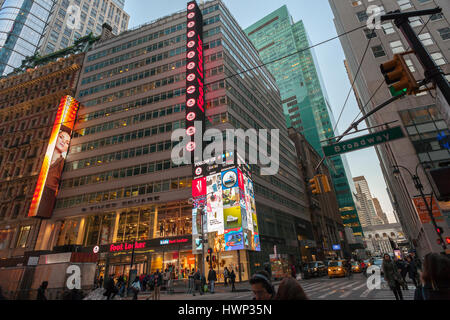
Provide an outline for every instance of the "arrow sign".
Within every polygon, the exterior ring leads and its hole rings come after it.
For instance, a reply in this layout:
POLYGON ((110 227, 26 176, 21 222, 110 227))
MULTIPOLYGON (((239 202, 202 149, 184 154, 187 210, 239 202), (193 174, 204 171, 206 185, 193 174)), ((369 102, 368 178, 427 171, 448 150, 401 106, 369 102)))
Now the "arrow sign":
POLYGON ((328 146, 323 147, 324 154, 328 157, 346 153, 355 151, 370 147, 405 137, 402 128, 400 126, 381 131, 371 134, 359 137, 328 146))

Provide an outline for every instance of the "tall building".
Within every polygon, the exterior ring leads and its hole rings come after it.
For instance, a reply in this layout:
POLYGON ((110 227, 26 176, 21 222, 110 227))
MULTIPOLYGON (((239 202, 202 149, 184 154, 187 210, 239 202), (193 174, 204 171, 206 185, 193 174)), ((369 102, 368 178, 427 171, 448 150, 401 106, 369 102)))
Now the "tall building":
POLYGON ((105 22, 112 27, 113 34, 118 34, 128 29, 129 15, 123 11, 123 1, 119 1, 119 5, 111 0, 95 0, 91 1, 71 0, 5 0, 0 9, 0 53, 0 76, 4 76, 21 66, 24 59, 37 54, 44 56, 73 45, 76 40, 91 33, 98 37, 102 31, 102 26, 105 22))
POLYGON ((389 224, 389 222, 385 212, 383 210, 378 199, 377 198, 373 198, 373 205, 374 205, 377 216, 380 218, 384 225, 385 224, 389 224))
POLYGON ((43 65, 37 65, 33 68, 16 75, 0 80, 0 259, 5 259, 15 257, 23 257, 26 252, 33 251, 40 224, 38 219, 29 218, 28 214, 33 198, 33 194, 38 183, 38 179, 52 132, 52 128, 57 118, 58 109, 62 98, 67 95, 74 95, 85 53, 79 53, 67 57, 61 56, 43 65))
POLYGON ((383 223, 381 219, 378 216, 374 205, 373 200, 367 181, 364 176, 356 177, 353 179, 357 193, 357 197, 361 206, 361 210, 359 214, 362 226, 364 227, 372 225, 378 225, 383 223))
POLYGON ((102 32, 102 25, 105 23, 112 27, 112 33, 117 35, 127 30, 129 21, 129 15, 123 10, 124 0, 94 0, 90 1, 72 0, 57 0, 51 16, 39 47, 39 54, 45 55, 62 49, 72 45, 74 41, 82 37, 91 33, 95 36, 99 36, 102 32))
MULTIPOLYGON (((67 159, 57 203, 52 218, 43 222, 35 250, 50 250, 70 245, 80 246, 80 251, 99 252, 98 273, 104 275, 128 273, 132 255, 131 243, 137 243, 133 257, 138 273, 149 272, 173 266, 180 277, 186 277, 185 268, 191 269, 201 264, 201 260, 193 251, 193 215, 192 166, 173 164, 171 154, 178 141, 171 142, 172 131, 186 126, 186 10, 97 44, 86 56, 76 98, 82 103, 67 159)), ((217 253, 214 265, 220 280, 225 265, 237 271, 237 280, 247 280, 252 273, 263 267, 274 250, 295 264, 312 259, 312 251, 304 243, 315 243, 305 197, 305 191, 298 172, 295 146, 289 139, 281 108, 281 99, 273 78, 265 68, 254 68, 261 64, 256 50, 222 2, 217 0, 205 3, 203 10, 203 56, 206 84, 206 127, 219 129, 280 128, 280 168, 278 174, 271 176, 261 176, 257 165, 252 170, 261 245, 261 251, 233 250, 217 253), (232 77, 236 72, 253 69, 239 77, 232 77)), ((258 152, 252 149, 246 154, 258 152)))
POLYGON ((8 74, 21 65, 23 60, 28 56, 33 56, 38 48, 43 34, 51 14, 54 4, 54 0, 5 0, 0 7, 0 76, 8 74))
MULTIPOLYGON (((367 125, 372 127, 395 121, 391 126, 401 126, 407 138, 380 145, 375 148, 379 158, 383 174, 388 187, 394 210, 397 214, 406 236, 422 256, 429 252, 440 252, 443 248, 437 244, 437 234, 422 207, 420 198, 411 176, 404 168, 400 168, 400 175, 393 175, 393 166, 399 165, 406 168, 413 174, 417 173, 424 188, 424 193, 430 195, 432 191, 427 174, 428 168, 438 168, 450 160, 450 151, 440 144, 437 138, 439 133, 450 134, 444 116, 436 105, 435 93, 422 92, 415 96, 408 96, 390 105, 368 118, 367 125)), ((367 24, 368 16, 366 12, 369 5, 377 5, 385 12, 400 10, 404 11, 430 9, 440 5, 444 13, 411 19, 410 23, 417 34, 421 32, 420 39, 434 60, 442 69, 445 74, 450 74, 449 28, 450 2, 443 0, 429 1, 413 0, 391 1, 383 0, 374 2, 365 0, 357 1, 347 1, 329 0, 335 19, 335 24, 338 35, 361 26, 361 28, 340 38, 348 65, 349 73, 354 80, 367 45, 369 48, 355 83, 358 104, 363 115, 392 97, 378 66, 392 59, 395 54, 405 52, 409 47, 405 38, 392 21, 382 22, 381 29, 369 30, 364 28, 367 24)), ((450 202, 438 202, 433 198, 438 213, 437 222, 445 231, 444 236, 449 236, 450 212, 450 202)), ((405 56, 406 62, 417 80, 424 79, 424 70, 414 54, 405 56)))
MULTIPOLYGON (((313 50, 304 50, 295 55, 295 52, 310 46, 309 38, 302 21, 294 23, 285 5, 249 27, 245 31, 257 49, 262 60, 266 63, 291 54, 291 56, 277 62, 269 64, 268 68, 275 78, 281 93, 285 120, 288 127, 292 127, 300 131, 319 154, 323 156, 322 146, 326 144, 326 140, 335 136, 333 115, 330 106, 315 55, 313 50)), ((353 187, 345 157, 338 157, 329 158, 328 162, 332 174, 333 182, 337 195, 342 218, 346 227, 351 227, 356 236, 362 236, 362 230, 354 203, 352 191, 353 187)))

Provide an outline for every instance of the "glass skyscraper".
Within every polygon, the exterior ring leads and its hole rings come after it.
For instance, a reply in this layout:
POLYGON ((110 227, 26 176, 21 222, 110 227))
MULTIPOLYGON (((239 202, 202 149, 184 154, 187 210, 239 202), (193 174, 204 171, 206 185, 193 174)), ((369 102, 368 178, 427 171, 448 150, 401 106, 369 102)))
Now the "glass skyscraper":
MULTIPOLYGON (((265 63, 290 55, 290 56, 267 66, 275 78, 280 90, 285 118, 288 127, 293 127, 302 133, 319 154, 323 156, 322 146, 326 144, 326 140, 335 136, 333 127, 335 123, 323 82, 313 50, 300 50, 310 46, 310 42, 302 21, 294 22, 288 11, 287 7, 283 6, 244 30, 257 49, 262 59, 265 63)), ((338 199, 339 206, 345 227, 351 227, 355 236, 362 236, 362 230, 353 198, 351 179, 345 158, 339 156, 328 159, 328 164, 331 170, 334 185, 338 199)))
POLYGON ((51 12, 54 0, 5 0, 0 9, 0 76, 5 75, 13 71, 16 67, 20 66, 25 58, 34 54, 38 46, 51 12))

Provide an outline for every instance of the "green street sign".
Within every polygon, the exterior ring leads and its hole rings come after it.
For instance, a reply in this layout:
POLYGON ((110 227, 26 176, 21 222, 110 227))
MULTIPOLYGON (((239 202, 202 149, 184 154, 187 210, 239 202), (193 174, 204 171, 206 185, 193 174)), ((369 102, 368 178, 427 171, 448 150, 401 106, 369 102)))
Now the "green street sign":
POLYGON ((380 131, 376 133, 363 136, 355 138, 350 140, 344 141, 328 146, 323 147, 324 154, 328 157, 346 153, 355 151, 370 147, 398 139, 403 138, 404 134, 402 129, 400 126, 392 128, 386 130, 380 131))

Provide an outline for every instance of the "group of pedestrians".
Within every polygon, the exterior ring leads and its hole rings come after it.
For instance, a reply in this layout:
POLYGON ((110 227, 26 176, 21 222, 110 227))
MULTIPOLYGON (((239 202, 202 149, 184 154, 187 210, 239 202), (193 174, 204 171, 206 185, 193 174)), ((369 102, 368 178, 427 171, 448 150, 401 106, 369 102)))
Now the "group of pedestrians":
POLYGON ((423 266, 419 258, 414 253, 409 255, 403 260, 397 258, 393 261, 389 254, 385 254, 383 258, 382 269, 384 278, 393 292, 396 300, 403 300, 402 288, 407 291, 406 274, 412 280, 416 288, 415 293, 415 300, 450 300, 450 259, 444 255, 433 253, 426 255, 424 259, 423 266))

